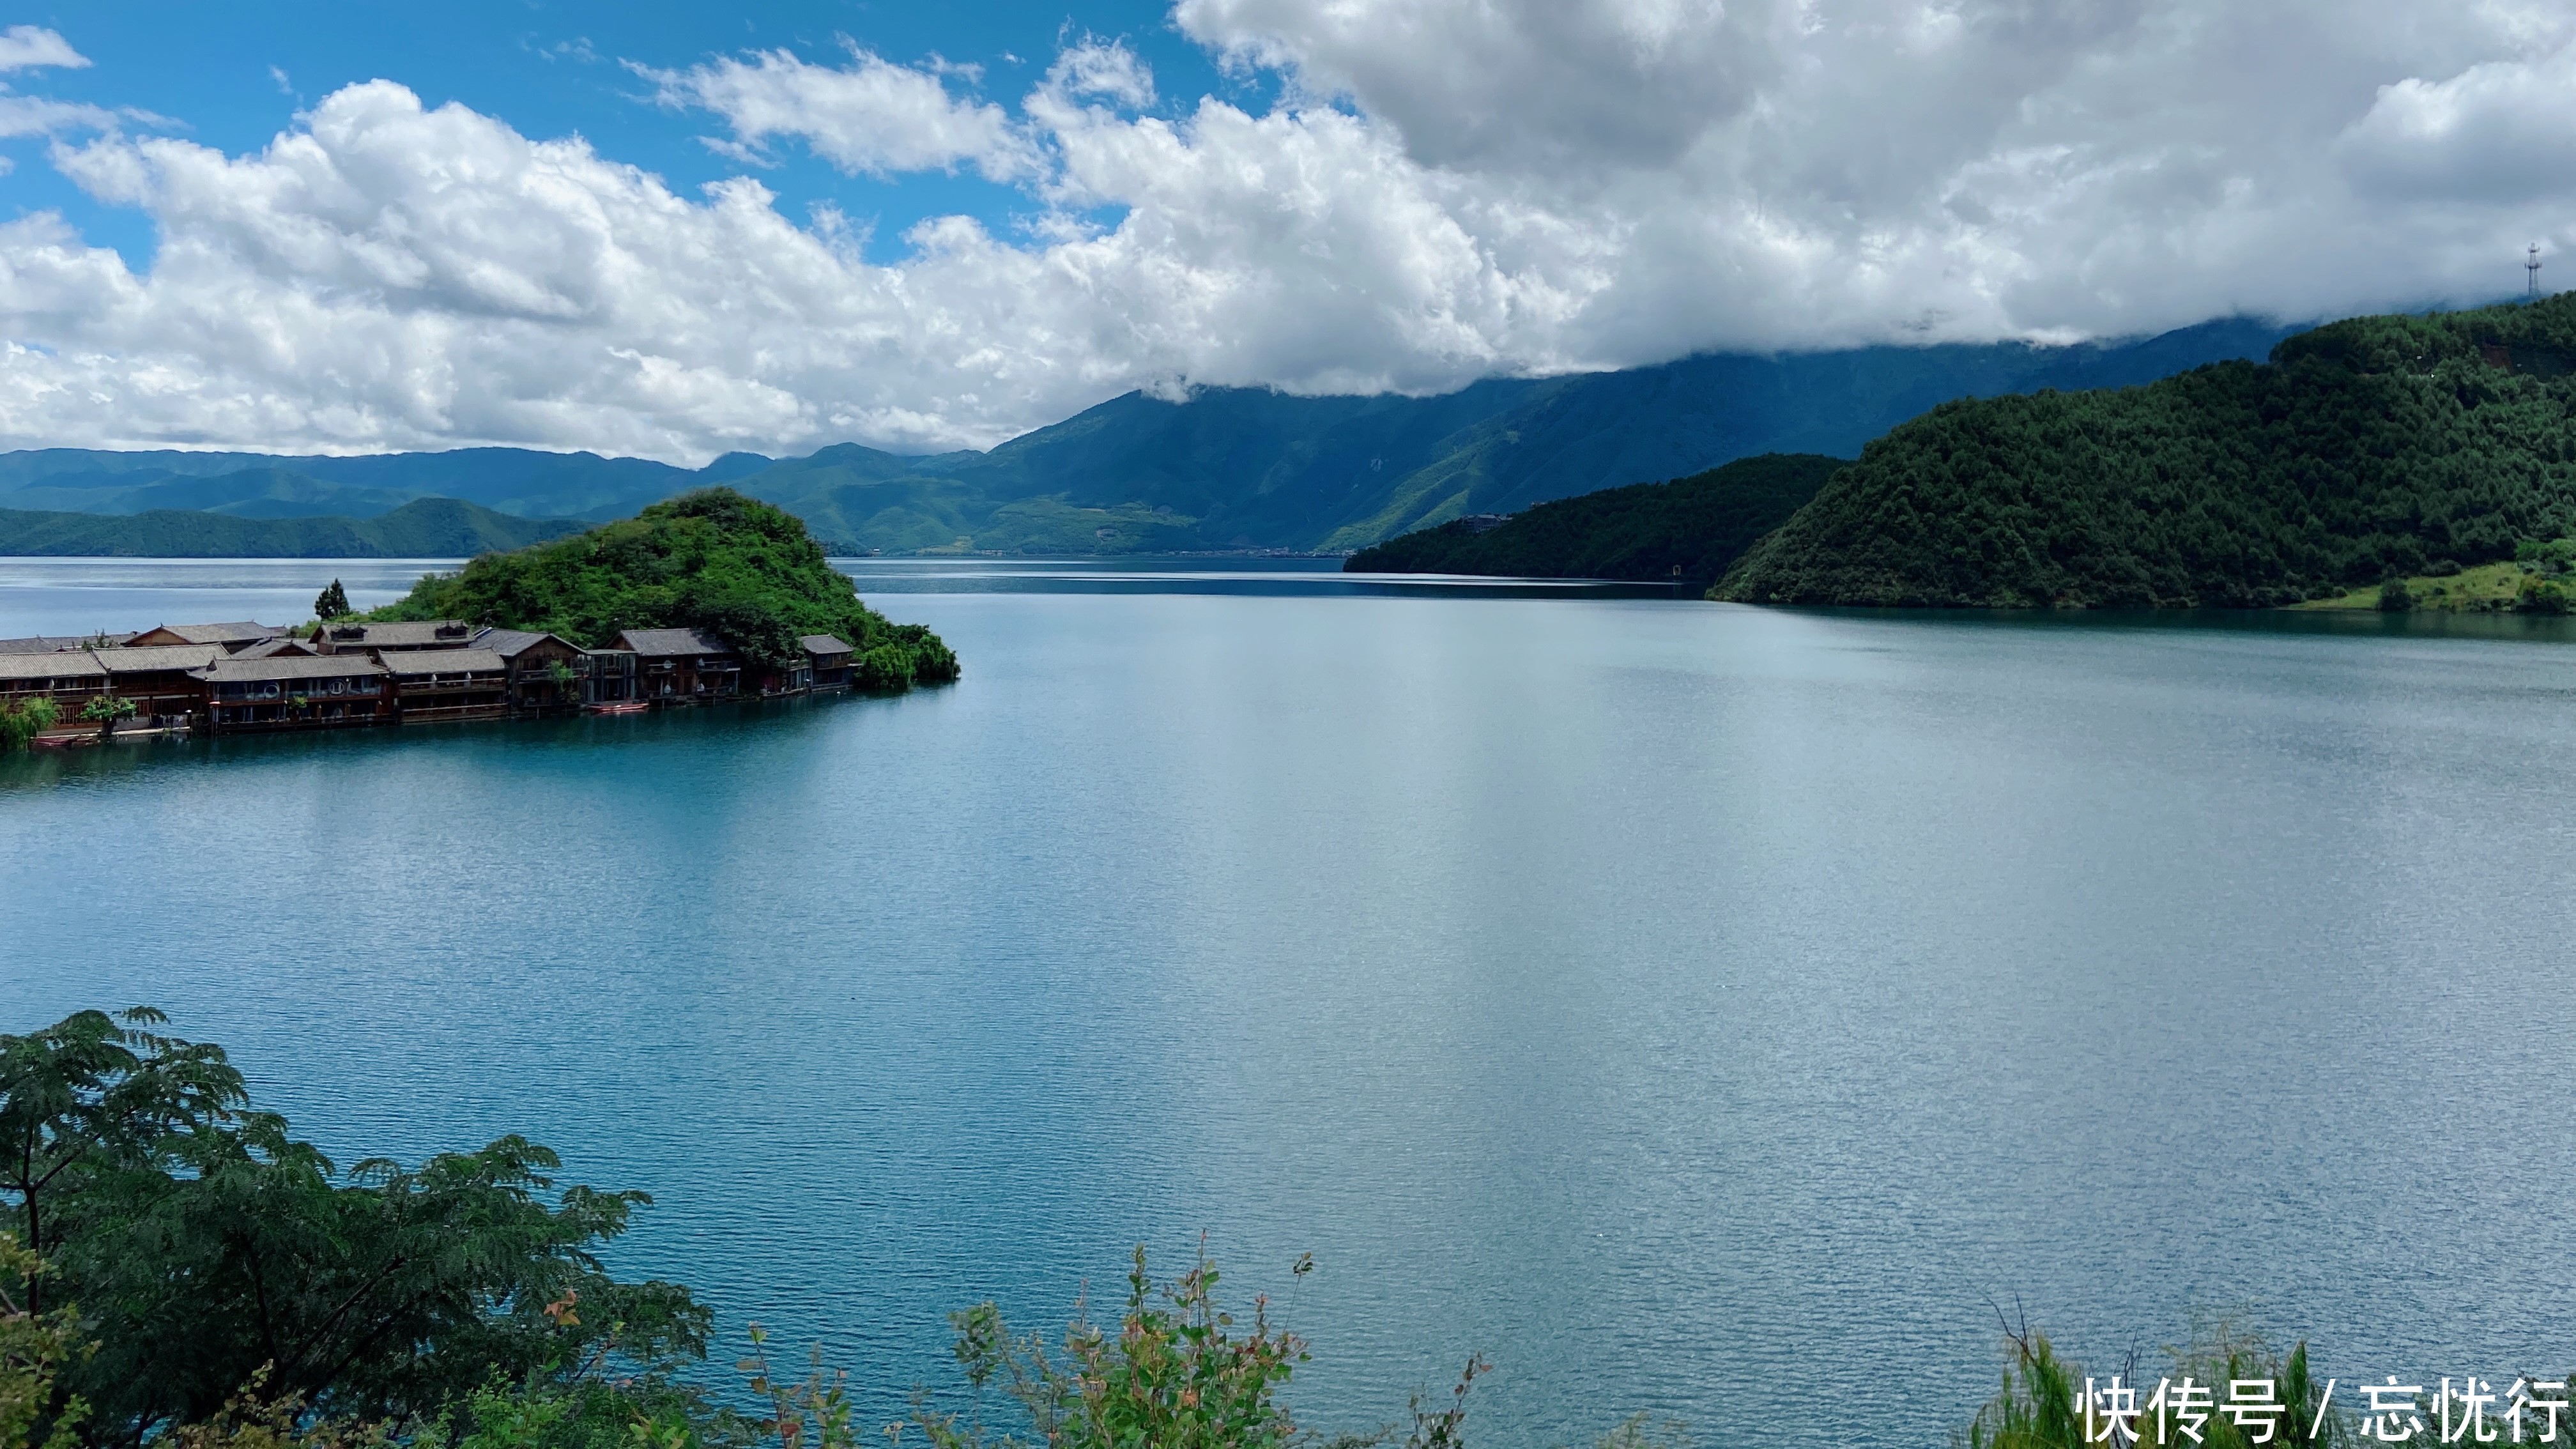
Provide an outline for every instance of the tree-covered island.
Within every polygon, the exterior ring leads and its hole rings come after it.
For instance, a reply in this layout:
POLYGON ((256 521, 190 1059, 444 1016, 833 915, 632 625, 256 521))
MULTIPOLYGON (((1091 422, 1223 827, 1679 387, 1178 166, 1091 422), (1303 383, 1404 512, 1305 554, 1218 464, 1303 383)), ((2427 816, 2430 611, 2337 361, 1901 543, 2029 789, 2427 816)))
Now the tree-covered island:
POLYGON ((831 634, 855 646, 854 678, 861 688, 884 690, 954 681, 961 670, 955 654, 925 626, 894 624, 862 602, 851 579, 832 566, 798 517, 727 488, 702 489, 645 508, 636 516, 549 543, 475 558, 456 574, 425 576, 404 599, 362 617, 372 621, 462 620, 468 624, 554 634, 587 649, 606 648, 626 629, 699 628, 724 638, 752 668, 786 669, 802 656, 801 637, 831 634))

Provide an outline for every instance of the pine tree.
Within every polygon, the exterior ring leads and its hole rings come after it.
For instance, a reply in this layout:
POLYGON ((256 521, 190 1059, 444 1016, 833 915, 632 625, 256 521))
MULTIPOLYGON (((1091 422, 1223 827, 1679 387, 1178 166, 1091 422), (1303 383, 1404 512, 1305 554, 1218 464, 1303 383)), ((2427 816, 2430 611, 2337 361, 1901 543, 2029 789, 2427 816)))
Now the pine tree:
POLYGON ((315 605, 316 616, 325 622, 353 613, 341 581, 335 579, 317 598, 315 605))

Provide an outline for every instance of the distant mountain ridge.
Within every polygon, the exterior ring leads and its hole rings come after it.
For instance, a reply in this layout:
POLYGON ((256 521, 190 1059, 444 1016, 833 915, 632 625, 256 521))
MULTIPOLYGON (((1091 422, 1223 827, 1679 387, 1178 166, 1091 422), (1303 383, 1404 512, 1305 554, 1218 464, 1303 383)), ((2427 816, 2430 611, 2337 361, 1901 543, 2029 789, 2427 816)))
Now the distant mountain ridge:
POLYGON ((90 513, 135 513, 177 507, 242 517, 374 517, 419 497, 448 497, 520 517, 596 519, 625 516, 654 501, 713 483, 730 482, 771 465, 768 456, 733 452, 696 471, 644 459, 506 448, 476 448, 437 452, 340 457, 231 453, 49 449, 0 453, 0 507, 90 513))
POLYGON ((1757 356, 1702 356, 1651 368, 1533 380, 1488 380, 1439 397, 1295 397, 1260 389, 1205 389, 1178 403, 1132 392, 988 450, 909 456, 844 444, 785 461, 738 452, 696 471, 639 459, 494 448, 356 457, 54 449, 0 454, 0 509, 134 516, 176 507, 239 520, 372 519, 431 495, 526 519, 605 520, 719 481, 800 515, 817 538, 845 551, 1095 554, 1247 548, 1347 551, 1469 514, 1518 512, 1534 504, 1629 484, 1685 477, 1742 457, 1785 451, 1849 457, 1897 424, 1955 398, 2140 384, 2216 360, 2263 357, 2296 327, 2235 317, 2140 340, 2059 347, 2006 343, 1757 356))
POLYGON ((1896 424, 1955 398, 2139 384, 2212 361, 2260 357, 2300 327, 2230 318, 2139 341, 2048 348, 2018 343, 1862 350, 1772 357, 1708 356, 1645 369, 1538 380, 1489 380, 1441 397, 1294 397, 1256 389, 1207 389, 1178 404, 1133 392, 987 451, 905 458, 850 444, 774 465, 736 485, 804 516, 819 535, 889 551, 1116 552, 1236 547, 1347 551, 1467 514, 1516 512, 1536 503, 1633 483, 1684 477, 1738 458, 1776 451, 1849 456, 1896 424))
POLYGON ((149 557, 455 558, 521 548, 580 531, 585 525, 575 520, 536 520, 513 517, 456 498, 417 498, 376 518, 247 518, 199 511, 159 510, 130 515, 0 510, 0 556, 149 557))

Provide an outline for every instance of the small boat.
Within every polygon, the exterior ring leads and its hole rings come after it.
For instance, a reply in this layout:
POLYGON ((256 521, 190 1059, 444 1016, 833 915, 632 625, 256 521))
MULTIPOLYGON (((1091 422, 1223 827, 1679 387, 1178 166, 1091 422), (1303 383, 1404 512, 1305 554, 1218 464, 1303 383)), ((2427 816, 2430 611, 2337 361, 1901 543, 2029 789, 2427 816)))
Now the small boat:
POLYGON ((646 712, 652 707, 648 701, 620 701, 616 702, 595 702, 584 707, 587 713, 598 715, 631 715, 646 712))

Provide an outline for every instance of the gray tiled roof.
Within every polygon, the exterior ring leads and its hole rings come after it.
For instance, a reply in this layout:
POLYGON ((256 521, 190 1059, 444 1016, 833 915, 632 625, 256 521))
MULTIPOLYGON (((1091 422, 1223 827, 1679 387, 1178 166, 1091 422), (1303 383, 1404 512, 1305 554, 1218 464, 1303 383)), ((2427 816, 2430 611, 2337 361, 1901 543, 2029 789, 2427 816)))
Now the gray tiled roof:
POLYGON ((247 658, 260 658, 286 654, 301 654, 308 655, 320 652, 306 642, 290 637, 282 637, 264 640, 246 646, 234 652, 236 657, 247 658))
POLYGON ((854 653, 853 646, 834 636, 826 635, 801 636, 799 643, 811 655, 854 653))
POLYGON ((619 637, 619 645, 643 656, 660 656, 730 654, 734 652, 731 646, 718 636, 700 629, 676 628, 631 630, 623 631, 619 637))
POLYGON ((383 660, 392 673, 402 677, 481 672, 501 672, 507 669, 506 660, 488 648, 422 650, 399 653, 383 660))
POLYGON ((200 669, 220 658, 226 657, 224 647, 215 643, 102 649, 91 651, 91 656, 112 673, 200 669))
POLYGON ((288 630, 246 621, 216 623, 163 625, 159 627, 192 644, 233 644, 251 642, 283 635, 288 630))
POLYGON ((55 652, 0 655, 0 680, 19 680, 48 679, 94 681, 104 684, 108 672, 87 652, 55 652))
POLYGON ((406 621, 332 625, 324 630, 323 636, 333 650, 351 650, 373 648, 461 648, 470 645, 473 629, 456 620, 406 621), (349 630, 357 631, 353 637, 342 637, 349 630))
POLYGON ((93 636, 32 636, 0 640, 0 654, 27 654, 61 652, 86 648, 103 638, 108 645, 120 644, 135 636, 130 632, 93 636))
POLYGON ((233 657, 219 658, 198 673, 214 683, 375 676, 384 676, 390 671, 368 656, 343 654, 332 656, 278 656, 256 659, 233 657))
POLYGON ((556 635, 545 632, 486 627, 475 636, 472 642, 474 647, 487 649, 505 658, 513 658, 528 648, 544 640, 553 639, 577 650, 579 646, 556 635))

